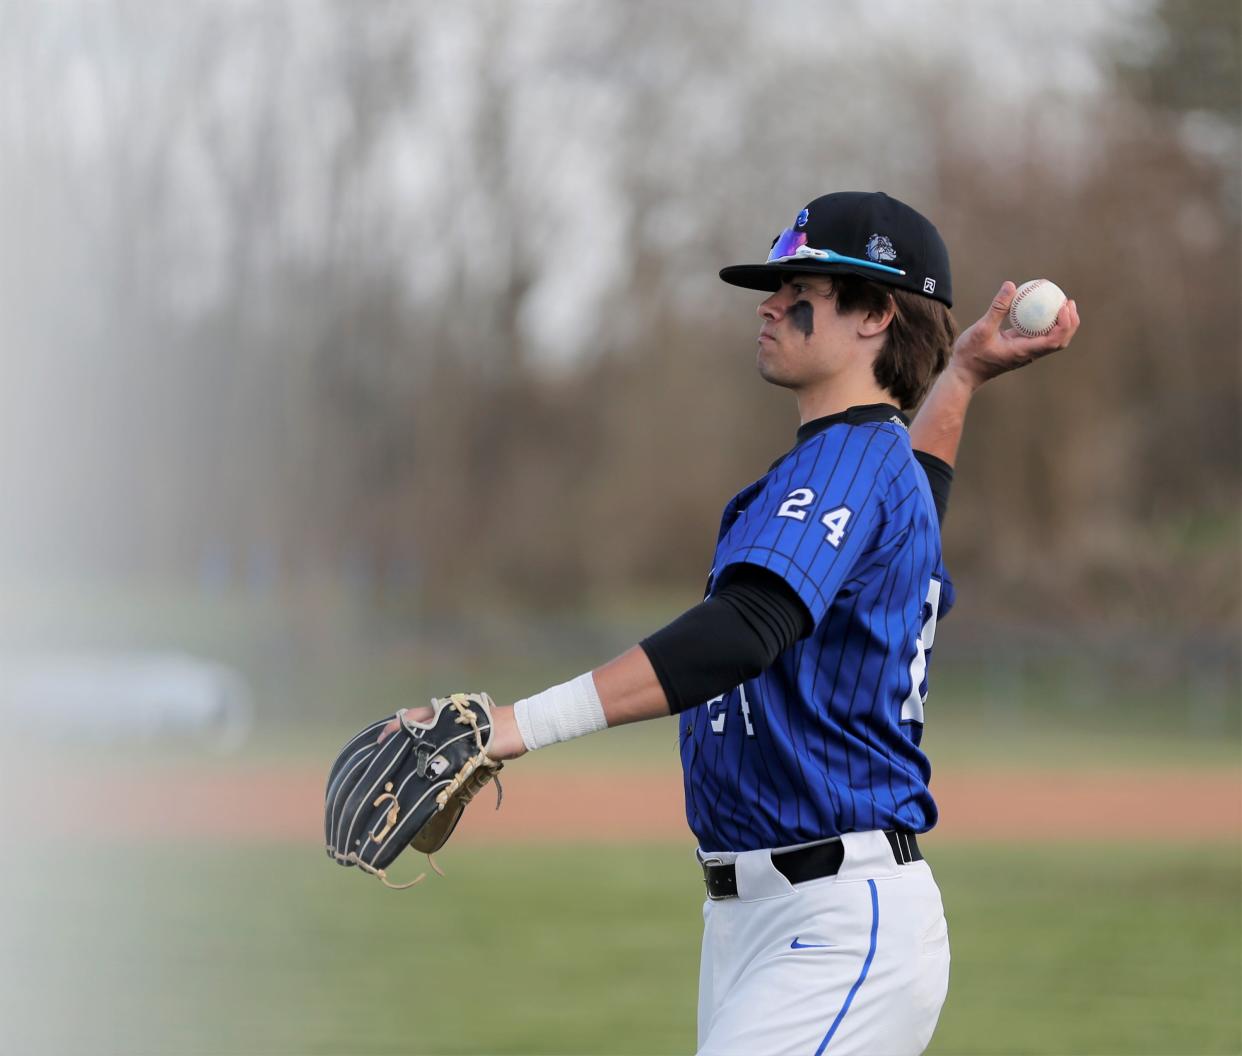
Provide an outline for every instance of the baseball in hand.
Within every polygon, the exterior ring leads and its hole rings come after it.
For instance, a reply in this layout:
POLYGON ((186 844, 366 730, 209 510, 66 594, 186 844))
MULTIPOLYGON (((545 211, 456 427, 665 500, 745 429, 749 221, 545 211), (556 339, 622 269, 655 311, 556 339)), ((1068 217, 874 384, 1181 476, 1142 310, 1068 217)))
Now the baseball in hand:
POLYGON ((1009 309, 1008 317, 1011 326, 1020 334, 1027 337, 1043 336, 1054 328, 1058 314, 1067 299, 1060 287, 1045 279, 1037 279, 1023 283, 1017 290, 1009 309))

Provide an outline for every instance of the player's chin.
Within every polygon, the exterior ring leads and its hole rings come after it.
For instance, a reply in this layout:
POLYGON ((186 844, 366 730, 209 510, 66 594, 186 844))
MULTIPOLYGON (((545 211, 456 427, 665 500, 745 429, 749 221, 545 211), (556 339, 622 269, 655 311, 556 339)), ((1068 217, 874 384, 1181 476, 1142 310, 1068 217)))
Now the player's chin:
POLYGON ((787 369, 783 369, 781 365, 761 343, 759 349, 756 361, 757 370, 761 378, 766 382, 781 387, 791 388, 795 386, 795 380, 787 369))

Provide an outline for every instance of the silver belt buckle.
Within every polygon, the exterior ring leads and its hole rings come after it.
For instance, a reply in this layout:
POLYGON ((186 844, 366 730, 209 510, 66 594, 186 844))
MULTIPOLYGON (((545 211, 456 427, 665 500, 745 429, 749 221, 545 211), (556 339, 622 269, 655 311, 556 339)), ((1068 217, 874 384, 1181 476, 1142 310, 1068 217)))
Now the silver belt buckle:
POLYGON ((721 858, 717 857, 699 858, 701 867, 703 868, 706 892, 708 900, 717 901, 727 900, 733 897, 729 895, 718 895, 713 893, 708 882, 708 867, 713 865, 722 866, 725 864, 721 858))

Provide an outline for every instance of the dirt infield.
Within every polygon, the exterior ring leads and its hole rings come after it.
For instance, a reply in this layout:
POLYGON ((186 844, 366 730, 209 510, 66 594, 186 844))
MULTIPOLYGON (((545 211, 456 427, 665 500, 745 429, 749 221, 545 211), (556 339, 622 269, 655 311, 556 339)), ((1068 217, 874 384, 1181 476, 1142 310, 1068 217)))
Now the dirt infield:
MULTIPOLYGON (((323 776, 318 769, 287 765, 262 767, 99 770, 85 775, 78 769, 51 785, 24 783, 21 766, 5 769, 6 809, 32 809, 15 796, 19 787, 39 789, 31 829, 52 838, 257 840, 318 843, 322 840, 323 776)), ((1242 771, 1197 771, 1117 772, 1094 775, 1054 772, 998 771, 939 774, 932 787, 941 811, 936 837, 957 840, 997 839, 1014 836, 1072 839, 1137 839, 1236 840, 1242 833, 1242 771)), ((684 818, 681 778, 677 773, 580 773, 514 768, 506 772, 503 809, 493 811, 486 792, 463 818, 457 838, 464 842, 691 841, 684 818)))

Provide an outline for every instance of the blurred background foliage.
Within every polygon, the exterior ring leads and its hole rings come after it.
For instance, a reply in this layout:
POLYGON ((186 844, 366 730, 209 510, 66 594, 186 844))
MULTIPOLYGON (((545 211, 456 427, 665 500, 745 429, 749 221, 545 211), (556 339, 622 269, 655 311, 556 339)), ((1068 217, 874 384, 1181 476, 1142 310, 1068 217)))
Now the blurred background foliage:
MULTIPOLYGON (((392 664, 398 683, 425 657, 483 635, 492 612, 548 627, 576 658, 650 630, 698 598, 723 502, 790 445, 796 421, 788 394, 764 389, 753 372, 754 297, 715 278, 721 265, 758 258, 806 200, 835 188, 883 188, 935 218, 952 251, 959 323, 977 318, 1002 280, 1050 276, 1080 302, 1084 324, 1072 350, 985 391, 971 413, 945 539, 961 598, 941 663, 1003 662, 1025 687, 1054 676, 1083 692, 1164 694, 1202 686, 1234 715, 1240 626, 1239 13, 1233 2, 1056 2, 997 16, 993 4, 841 4, 632 2, 312 3, 0 3, 0 563, 6 642, 125 637, 125 595, 217 606, 233 637, 215 644, 249 670, 323 658, 336 643, 421 645, 392 664), (599 612, 617 629, 601 643, 583 628, 599 612)), ((213 643, 150 605, 144 635, 213 643)))

